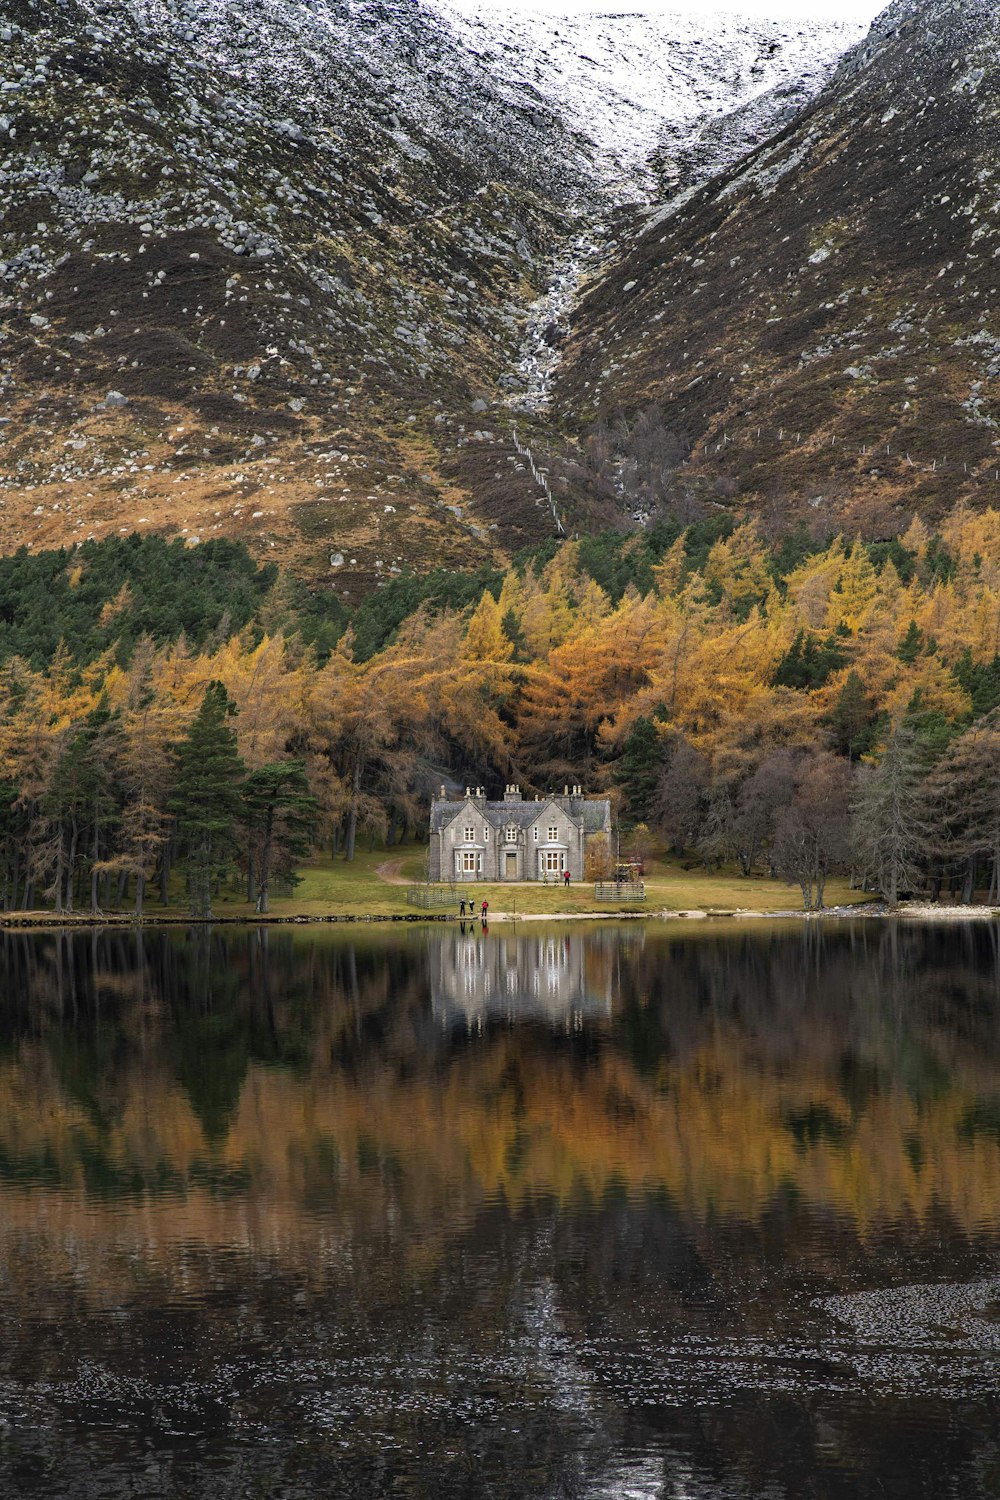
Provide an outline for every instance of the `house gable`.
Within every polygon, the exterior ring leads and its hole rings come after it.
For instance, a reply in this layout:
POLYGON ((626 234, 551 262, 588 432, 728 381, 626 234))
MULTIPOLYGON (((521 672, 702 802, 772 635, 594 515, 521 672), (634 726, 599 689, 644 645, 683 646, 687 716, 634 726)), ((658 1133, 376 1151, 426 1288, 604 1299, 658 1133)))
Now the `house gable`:
POLYGON ((552 842, 548 836, 548 831, 551 826, 556 826, 560 832, 555 842, 566 842, 578 836, 579 822, 552 800, 539 805, 539 810, 529 825, 528 830, 529 839, 540 844, 552 842), (537 829, 538 839, 534 837, 537 829))
POLYGON ((487 880, 537 880, 568 875, 574 879, 583 879, 587 839, 611 828, 609 799, 584 799, 577 788, 561 796, 550 796, 541 801, 523 801, 517 787, 509 787, 504 800, 487 801, 481 791, 452 803, 443 795, 432 803, 430 823, 431 850, 429 867, 432 879, 487 880))

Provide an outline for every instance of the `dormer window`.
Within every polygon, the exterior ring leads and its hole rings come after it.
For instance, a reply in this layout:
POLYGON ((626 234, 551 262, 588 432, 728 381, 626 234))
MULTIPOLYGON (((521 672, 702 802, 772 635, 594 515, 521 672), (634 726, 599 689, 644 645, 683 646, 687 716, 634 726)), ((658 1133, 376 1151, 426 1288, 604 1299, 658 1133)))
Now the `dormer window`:
POLYGON ((466 826, 464 830, 464 841, 467 843, 473 843, 475 840, 475 828, 472 826, 466 826))
POLYGON ((518 832, 516 826, 509 826, 506 830, 506 841, 509 843, 517 843, 518 832))

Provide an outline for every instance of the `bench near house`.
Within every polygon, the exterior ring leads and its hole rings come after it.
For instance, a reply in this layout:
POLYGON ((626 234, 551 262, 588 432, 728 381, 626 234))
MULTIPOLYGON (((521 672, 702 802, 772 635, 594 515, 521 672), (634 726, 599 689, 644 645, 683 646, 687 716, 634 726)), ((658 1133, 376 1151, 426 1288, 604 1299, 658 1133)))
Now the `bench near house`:
POLYGON ((565 787, 563 794, 525 802, 518 786, 507 786, 502 802, 488 800, 482 788, 466 789, 465 797, 450 799, 443 788, 431 806, 429 880, 481 882, 558 880, 568 870, 573 881, 584 880, 587 842, 600 834, 612 838, 610 800, 585 798, 581 787, 565 787))

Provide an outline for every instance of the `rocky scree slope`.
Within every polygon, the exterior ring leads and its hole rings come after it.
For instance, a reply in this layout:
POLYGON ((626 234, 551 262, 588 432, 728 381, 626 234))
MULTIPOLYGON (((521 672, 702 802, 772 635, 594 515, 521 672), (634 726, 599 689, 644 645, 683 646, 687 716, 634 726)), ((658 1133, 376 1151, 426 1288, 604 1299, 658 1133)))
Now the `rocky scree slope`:
MULTIPOLYGON (((535 541, 552 529, 549 508, 512 443, 503 405, 530 305, 543 293, 553 253, 588 220, 643 191, 622 150, 611 172, 585 122, 585 97, 564 90, 565 69, 499 65, 495 50, 475 48, 452 18, 418 5, 356 0, 0 0, 0 338, 0 547, 49 545, 147 526, 188 536, 238 535, 305 572, 359 593, 407 565, 468 565, 497 550, 535 541)), ((711 85, 713 108, 742 101, 789 68, 768 29, 743 42, 734 76, 711 85)), ((620 514, 617 497, 594 486, 583 467, 567 465, 559 500, 576 525, 603 524, 620 514)), ((565 440, 551 425, 537 435, 558 452, 565 440)))
MULTIPOLYGON (((768 144, 700 190, 652 215, 636 243, 579 308, 554 399, 564 419, 587 431, 603 416, 622 411, 655 427, 661 504, 740 503, 783 524, 798 516, 825 528, 847 524, 874 535, 895 533, 916 511, 932 517, 964 497, 977 504, 1000 502, 1000 331, 996 319, 1000 270, 999 15, 986 0, 902 0, 883 13, 864 42, 850 51, 815 103, 768 144)), ((642 464, 600 439, 602 479, 620 490, 641 482, 642 464)))

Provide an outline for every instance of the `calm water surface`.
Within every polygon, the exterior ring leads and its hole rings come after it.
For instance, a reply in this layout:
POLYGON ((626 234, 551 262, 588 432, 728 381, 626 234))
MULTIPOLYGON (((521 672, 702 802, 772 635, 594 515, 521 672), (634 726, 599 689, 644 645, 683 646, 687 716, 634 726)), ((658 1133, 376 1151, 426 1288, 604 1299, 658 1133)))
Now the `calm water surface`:
POLYGON ((987 924, 932 928, 873 921, 850 924, 497 929, 487 936, 450 929, 8 934, 0 942, 0 1495, 263 1497, 595 1497, 678 1500, 1000 1496, 1000 928, 987 924))

